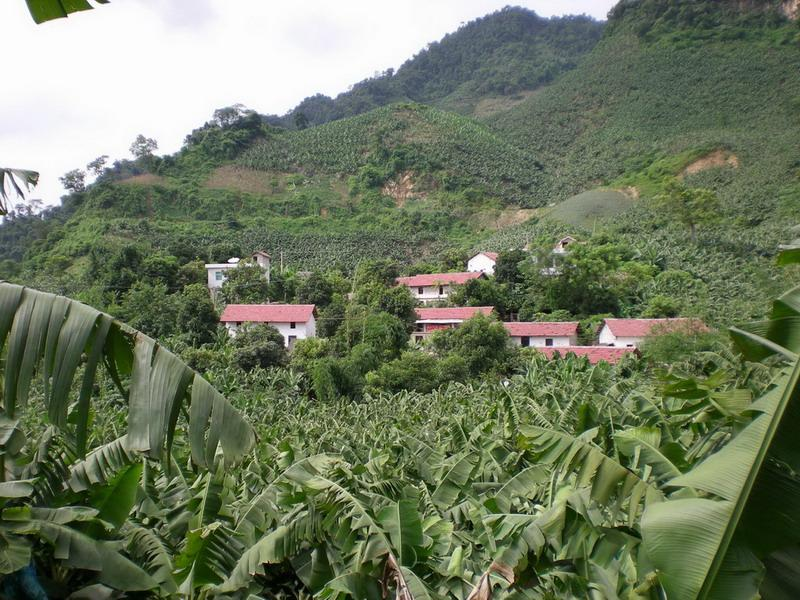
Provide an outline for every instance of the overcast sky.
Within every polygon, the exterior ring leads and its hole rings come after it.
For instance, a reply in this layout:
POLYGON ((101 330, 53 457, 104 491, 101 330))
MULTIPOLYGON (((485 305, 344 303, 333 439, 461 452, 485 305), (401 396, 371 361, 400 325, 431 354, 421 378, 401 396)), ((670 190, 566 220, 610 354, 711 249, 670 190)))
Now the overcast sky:
MULTIPOLYGON (((4 74, 0 104, 0 166, 39 170, 41 182, 32 196, 54 205, 63 192, 57 177, 105 153, 113 159, 129 157, 128 146, 139 132, 159 141, 159 154, 178 150, 186 134, 209 119, 214 109, 239 102, 259 112, 283 114, 307 96, 320 92, 334 97, 350 85, 389 67, 395 68, 427 44, 458 28, 460 24, 508 5, 510 0, 342 0, 112 0, 111 4, 42 25, 33 24, 23 0, 1 0, 0 5, 0 56, 4 57, 4 74)), ((545 16, 560 14, 587 14, 603 20, 615 0, 523 0, 517 3, 545 16)))

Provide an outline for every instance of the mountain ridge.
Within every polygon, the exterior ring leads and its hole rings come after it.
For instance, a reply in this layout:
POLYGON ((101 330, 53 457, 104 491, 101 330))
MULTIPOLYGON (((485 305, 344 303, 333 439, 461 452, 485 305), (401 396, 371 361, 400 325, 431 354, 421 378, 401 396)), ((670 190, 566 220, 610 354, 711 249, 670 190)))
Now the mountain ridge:
POLYGON ((284 116, 270 115, 264 117, 268 124, 293 129, 322 124, 334 120, 357 115, 387 104, 410 101, 430 104, 469 115, 482 98, 510 96, 538 88, 574 66, 577 62, 601 37, 603 24, 583 15, 545 18, 539 17, 534 11, 519 7, 507 7, 464 24, 457 30, 430 44, 400 66, 396 72, 390 68, 379 75, 356 83, 334 98, 319 94, 307 97, 284 116))

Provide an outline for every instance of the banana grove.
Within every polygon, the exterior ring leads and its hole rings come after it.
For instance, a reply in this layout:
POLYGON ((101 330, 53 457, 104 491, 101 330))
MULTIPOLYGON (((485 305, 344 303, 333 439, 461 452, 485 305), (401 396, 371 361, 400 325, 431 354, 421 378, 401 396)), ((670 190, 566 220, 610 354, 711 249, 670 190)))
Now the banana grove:
POLYGON ((393 598, 397 599, 580 598, 606 599, 785 598, 798 597, 798 412, 800 288, 775 300, 770 320, 731 330, 736 353, 727 347, 692 358, 699 369, 680 364, 657 376, 625 366, 592 365, 574 358, 551 362, 536 358, 503 383, 451 384, 429 394, 405 393, 368 396, 362 401, 315 402, 304 395, 302 376, 287 370, 260 371, 231 382, 218 372, 206 376, 229 391, 227 401, 209 382, 152 339, 77 301, 0 283, 0 341, 2 364, 0 563, 3 596, 16 598, 83 597, 224 598, 393 598))

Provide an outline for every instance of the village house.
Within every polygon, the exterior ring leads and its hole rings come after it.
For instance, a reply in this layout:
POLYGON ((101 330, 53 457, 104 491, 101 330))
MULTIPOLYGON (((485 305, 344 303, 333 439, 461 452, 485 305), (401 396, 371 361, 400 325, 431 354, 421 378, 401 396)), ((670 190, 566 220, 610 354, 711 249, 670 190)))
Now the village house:
POLYGON ((558 358, 566 358, 568 354, 573 354, 579 357, 587 357, 591 365, 601 362, 606 362, 610 364, 617 364, 623 357, 639 352, 634 348, 624 348, 596 346, 568 346, 566 347, 542 347, 536 349, 541 352, 549 359, 558 358))
POLYGON ((554 254, 563 255, 567 254, 569 245, 573 244, 577 240, 571 236, 566 236, 557 242, 552 251, 554 254))
POLYGON ((213 295, 219 291, 227 277, 226 273, 230 270, 237 268, 244 264, 255 264, 262 268, 265 274, 265 278, 269 282, 270 278, 271 264, 271 259, 270 255, 262 251, 257 251, 251 257, 248 262, 238 258, 232 258, 224 263, 210 263, 204 265, 207 273, 207 286, 213 295))
POLYGON ((284 336, 284 345, 291 350, 297 340, 316 337, 315 304, 229 304, 225 308, 220 318, 231 336, 235 335, 238 329, 246 323, 266 323, 276 328, 284 336))
POLYGON ((571 236, 566 236, 558 241, 553 248, 551 252, 551 265, 540 269, 540 273, 545 276, 557 276, 561 274, 561 269, 558 263, 559 263, 560 259, 567 255, 569 246, 577 241, 571 236))
POLYGON ((578 322, 506 322, 504 324, 514 344, 521 347, 565 347, 577 345, 578 322))
POLYGON ((492 252, 479 252, 479 253, 470 258, 467 264, 467 271, 484 273, 487 275, 493 275, 498 257, 498 253, 492 252))
POLYGON ((427 337, 436 331, 453 328, 478 314, 489 316, 493 313, 494 307, 484 307, 431 308, 416 308, 417 318, 413 340, 416 342, 421 342, 427 337))
POLYGON ((616 319, 610 318, 605 320, 599 334, 598 345, 627 348, 638 348, 647 337, 676 331, 691 332, 707 332, 708 328, 700 320, 685 318, 638 319, 616 319))
POLYGON ((396 279, 396 284, 407 286, 416 300, 422 304, 446 300, 455 286, 464 284, 471 280, 486 276, 481 272, 463 272, 457 273, 424 274, 407 277, 400 277, 396 279))

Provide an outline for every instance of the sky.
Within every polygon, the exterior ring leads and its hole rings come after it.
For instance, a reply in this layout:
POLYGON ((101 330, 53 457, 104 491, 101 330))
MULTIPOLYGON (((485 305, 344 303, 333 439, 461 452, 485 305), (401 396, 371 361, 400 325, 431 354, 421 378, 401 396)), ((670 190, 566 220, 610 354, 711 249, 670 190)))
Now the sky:
MULTIPOLYGON (((130 158, 129 146, 139 132, 158 141, 158 154, 177 152, 186 134, 209 119, 216 108, 241 103, 263 114, 284 114, 306 97, 318 93, 334 96, 352 84, 391 67, 395 69, 418 51, 466 22, 509 5, 509 0, 272 0, 113 0, 106 6, 35 26, 23 0, 1 0, 0 5, 0 56, 4 56, 4 81, 0 98, 0 166, 40 171, 40 183, 30 196, 56 205, 64 191, 57 178, 73 168, 84 168, 89 161, 105 153, 113 159, 130 158)), ((603 20, 615 0, 522 0, 510 3, 535 10, 539 15, 586 14, 603 20)))

